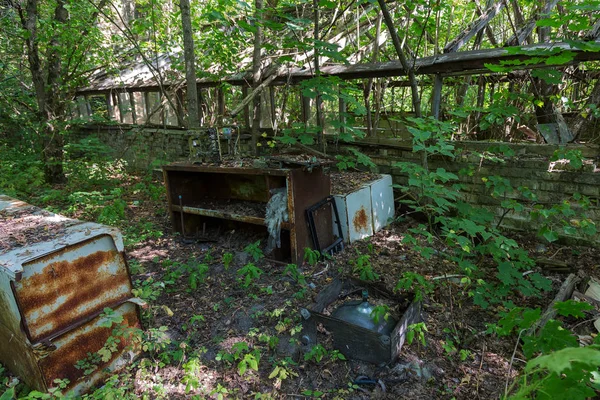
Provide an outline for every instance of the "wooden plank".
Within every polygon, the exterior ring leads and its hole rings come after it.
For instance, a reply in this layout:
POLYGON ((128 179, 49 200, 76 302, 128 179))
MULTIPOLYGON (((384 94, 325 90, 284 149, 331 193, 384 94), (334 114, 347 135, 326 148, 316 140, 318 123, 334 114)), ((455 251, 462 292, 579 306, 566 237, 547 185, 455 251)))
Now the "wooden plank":
POLYGON ((401 350, 406 339, 406 334, 408 333, 410 325, 420 322, 422 320, 421 313, 422 302, 414 300, 410 305, 403 315, 390 336, 391 343, 390 350, 390 362, 395 361, 400 355, 401 350))
POLYGON ((432 114, 435 119, 439 119, 440 112, 441 106, 441 98, 443 82, 443 77, 439 74, 435 74, 434 84, 432 98, 432 114))
MULTIPOLYGON (((415 75, 427 75, 439 73, 445 76, 473 75, 491 72, 485 67, 486 63, 498 63, 502 61, 531 59, 523 54, 517 55, 511 54, 503 48, 485 49, 458 52, 420 58, 415 61, 415 75)), ((355 79, 383 77, 406 76, 406 72, 398 60, 375 63, 364 63, 352 65, 339 65, 323 66, 320 70, 322 76, 337 76, 343 79, 355 79)), ((555 43, 542 43, 520 47, 526 52, 530 50, 559 49, 567 51, 571 51, 575 54, 573 60, 565 65, 573 65, 586 61, 600 60, 600 52, 585 52, 579 49, 572 47, 567 43, 559 42, 555 43)), ((283 73, 278 74, 270 84, 285 84, 290 78, 293 83, 314 77, 313 71, 296 68, 290 72, 286 69, 283 73)), ((233 85, 247 85, 247 80, 242 79, 246 73, 223 78, 221 82, 227 82, 233 85)), ((76 93, 80 94, 103 93, 111 88, 103 85, 101 89, 85 88, 76 93)), ((541 62, 537 64, 521 65, 515 68, 526 70, 551 67, 541 62)), ((159 86, 149 84, 143 88, 131 87, 127 90, 148 91, 157 91, 159 86)), ((216 86, 219 82, 213 81, 209 86, 216 86)), ((198 84, 202 86, 202 78, 198 84)), ((114 88, 121 88, 120 84, 114 88)), ((167 89, 169 84, 164 85, 167 89)))
POLYGON ((134 93, 132 92, 127 92, 129 99, 130 106, 132 115, 132 122, 133 124, 137 124, 137 116, 135 102, 134 97, 134 93))
POLYGON ((450 53, 455 52, 460 49, 463 45, 485 27, 488 25, 489 21, 495 17, 500 10, 504 7, 505 3, 503 0, 500 0, 487 9, 479 18, 471 23, 469 27, 464 30, 454 39, 445 46, 444 51, 446 53, 450 53))
POLYGON ((578 275, 570 274, 562 284, 554 299, 549 305, 539 320, 527 331, 527 335, 530 336, 534 335, 541 331, 548 321, 556 316, 557 311, 554 307, 555 304, 559 302, 563 302, 571 298, 576 285, 582 279, 578 275))
POLYGON ((529 37, 533 31, 536 26, 537 21, 542 15, 542 18, 552 10, 557 4, 560 0, 549 0, 545 5, 539 15, 536 13, 521 27, 505 42, 504 46, 511 46, 520 45, 524 43, 525 39, 529 37))

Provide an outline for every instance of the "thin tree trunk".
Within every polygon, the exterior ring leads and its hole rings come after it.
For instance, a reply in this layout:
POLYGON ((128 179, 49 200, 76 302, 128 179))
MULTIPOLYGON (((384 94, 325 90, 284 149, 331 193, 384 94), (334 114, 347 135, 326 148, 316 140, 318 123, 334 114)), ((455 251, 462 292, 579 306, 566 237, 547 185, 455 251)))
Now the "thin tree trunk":
MULTIPOLYGON (((592 113, 584 114, 580 113, 575 119, 572 125, 571 129, 575 138, 578 138, 581 134, 587 132, 588 126, 598 120, 593 117, 592 113)), ((596 81, 596 82, 589 98, 584 109, 587 110, 588 106, 592 104, 596 105, 600 104, 600 79, 596 81)))
MULTIPOLYGON (((62 83, 61 79, 63 72, 61 55, 59 51, 61 45, 58 32, 50 40, 47 56, 48 66, 44 97, 45 108, 42 112, 45 124, 43 145, 44 143, 43 156, 46 179, 51 183, 61 183, 65 181, 65 177, 63 167, 63 155, 64 141, 61 130, 58 124, 64 115, 65 111, 64 99, 61 93, 61 87, 62 83)), ((58 0, 55 9, 53 21, 58 25, 64 24, 68 19, 68 12, 64 5, 64 0, 58 0)))
MULTIPOLYGON (((325 125, 324 121, 322 97, 320 92, 317 88, 316 105, 316 114, 318 131, 317 136, 317 143, 324 154, 326 150, 326 141, 324 135, 325 125)), ((315 77, 320 78, 319 51, 317 40, 319 40, 319 0, 313 0, 314 14, 314 38, 315 42, 314 47, 314 57, 315 77)))
MULTIPOLYGON (((421 118, 422 115, 421 110, 421 103, 418 86, 413 66, 408 61, 402 49, 401 42, 397 32, 395 28, 393 20, 388 10, 385 0, 377 0, 381 8, 383 17, 391 37, 392 41, 400 62, 403 68, 407 73, 411 88, 412 102, 416 118, 421 118)), ((423 151, 422 162, 423 168, 428 169, 427 153, 423 151)))
POLYGON ((183 33, 184 51, 187 91, 186 90, 188 117, 188 129, 194 130, 199 128, 199 117, 198 96, 196 80, 195 61, 195 55, 190 12, 190 5, 189 0, 180 0, 183 33))
MULTIPOLYGON (((374 126, 373 122, 371 106, 371 95, 373 86, 374 78, 369 78, 366 82, 365 87, 363 93, 366 110, 366 120, 367 136, 371 137, 376 135, 373 130, 374 126)), ((381 14, 377 17, 376 24, 376 35, 373 41, 374 44, 372 57, 371 62, 376 63, 378 59, 379 51, 379 40, 381 32, 381 22, 382 18, 381 14)))
MULTIPOLYGON (((262 39, 262 31, 261 20, 263 4, 263 0, 255 0, 255 7, 256 29, 254 39, 253 62, 253 69, 252 73, 253 77, 253 90, 257 89, 261 82, 261 61, 262 39)), ((253 154, 258 155, 258 140, 260 133, 261 109, 261 96, 255 96, 253 102, 253 116, 251 138, 252 150, 253 154)))

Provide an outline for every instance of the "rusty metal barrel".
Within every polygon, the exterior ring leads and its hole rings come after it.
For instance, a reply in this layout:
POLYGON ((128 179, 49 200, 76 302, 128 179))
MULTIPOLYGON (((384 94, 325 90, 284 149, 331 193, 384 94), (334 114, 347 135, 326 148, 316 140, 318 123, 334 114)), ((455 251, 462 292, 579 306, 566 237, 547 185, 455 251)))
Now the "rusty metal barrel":
POLYGON ((111 335, 114 327, 105 327, 100 316, 106 308, 112 309, 115 316, 122 316, 124 327, 140 327, 139 311, 132 293, 132 286, 125 258, 122 236, 117 229, 98 224, 66 218, 4 195, 0 195, 0 362, 34 389, 44 391, 53 386, 56 379, 69 380, 66 391, 80 395, 103 381, 112 372, 129 363, 132 354, 127 347, 127 340, 121 339, 119 348, 106 362, 100 362, 91 374, 84 376, 84 370, 76 367, 77 362, 100 350, 111 335))

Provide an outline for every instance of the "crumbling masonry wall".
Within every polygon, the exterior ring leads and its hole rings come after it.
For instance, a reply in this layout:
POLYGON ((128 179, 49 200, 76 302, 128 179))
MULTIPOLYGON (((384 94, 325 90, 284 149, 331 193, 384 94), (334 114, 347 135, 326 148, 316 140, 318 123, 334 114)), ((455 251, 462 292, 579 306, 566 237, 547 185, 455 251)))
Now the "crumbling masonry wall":
MULTIPOLYGON (((429 159, 429 169, 443 168, 458 175, 459 170, 471 169, 472 175, 459 175, 464 188, 463 195, 469 202, 492 210, 499 216, 502 212, 498 203, 503 199, 494 199, 482 178, 495 175, 508 179, 514 188, 521 186, 529 188, 538 198, 536 203, 549 207, 571 198, 577 193, 591 198, 592 207, 585 213, 600 227, 600 147, 596 145, 569 145, 568 149, 579 150, 587 161, 582 169, 575 171, 568 164, 550 162, 551 157, 559 147, 549 145, 478 142, 454 142, 459 154, 455 160, 434 157, 429 159), (499 163, 482 158, 478 155, 497 145, 507 146, 516 154, 499 163)), ((89 126, 80 130, 77 136, 97 135, 102 142, 115 149, 115 156, 126 160, 132 169, 145 170, 160 163, 189 159, 189 140, 197 135, 184 130, 151 128, 135 128, 124 126, 89 126)), ((409 178, 393 165, 399 161, 421 163, 421 156, 412 152, 410 143, 389 139, 366 139, 348 146, 329 146, 328 153, 345 152, 351 146, 370 156, 380 173, 391 174, 395 184, 406 184, 409 178)), ((522 200, 526 205, 525 210, 519 213, 511 212, 503 218, 502 226, 510 229, 523 230, 537 229, 529 215, 533 204, 516 192, 508 194, 507 198, 522 200)), ((574 243, 581 243, 594 238, 572 238, 574 243)), ((247 140, 242 142, 242 152, 249 152, 247 140)), ((595 242, 600 244, 600 235, 596 235, 595 242)))

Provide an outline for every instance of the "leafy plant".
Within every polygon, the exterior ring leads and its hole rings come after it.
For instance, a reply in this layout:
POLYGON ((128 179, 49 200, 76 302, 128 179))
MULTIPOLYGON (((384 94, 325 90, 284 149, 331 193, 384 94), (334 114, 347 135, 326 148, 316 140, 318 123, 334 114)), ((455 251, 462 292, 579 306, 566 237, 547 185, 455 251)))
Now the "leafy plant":
POLYGON ((260 360, 260 353, 258 349, 251 350, 246 342, 237 342, 232 347, 231 352, 218 352, 216 359, 218 361, 224 361, 231 365, 236 361, 238 361, 237 365, 237 369, 240 376, 244 375, 248 369, 258 371, 258 364, 260 360))
POLYGON ((248 245, 244 248, 244 251, 250 255, 254 260, 256 262, 257 262, 262 258, 264 257, 263 251, 260 247, 260 240, 257 241, 248 245))
POLYGON ((309 351, 305 353, 304 358, 305 361, 313 361, 318 364, 319 363, 320 363, 327 354, 327 350, 321 345, 319 344, 315 344, 309 351))
POLYGON ((305 249, 304 247, 304 261, 308 263, 309 265, 314 266, 318 263, 320 258, 321 258, 321 254, 318 250, 314 250, 310 248, 306 247, 305 249))
POLYGON ((224 266, 225 270, 228 270, 234 258, 232 253, 228 252, 227 252, 222 255, 222 260, 221 260, 224 266))
POLYGON ((201 362, 198 358, 194 357, 189 360, 183 364, 184 375, 182 379, 182 383, 185 384, 185 390, 188 394, 191 390, 195 390, 199 388, 201 384, 198 374, 199 375, 202 366, 201 362))
POLYGON ((410 291, 414 292, 415 296, 415 300, 422 301, 425 295, 430 294, 433 290, 433 284, 427 280, 424 276, 416 273, 407 271, 403 273, 402 277, 398 281, 395 287, 396 291, 404 290, 405 291, 410 291))
POLYGON ((357 259, 350 262, 353 264, 353 273, 358 274, 361 279, 367 281, 374 281, 379 280, 379 275, 375 272, 373 270, 370 260, 370 255, 362 254, 357 257, 357 259))
POLYGON ((408 326, 406 336, 406 340, 409 345, 413 342, 415 338, 425 347, 426 344, 425 339, 425 332, 428 332, 427 328, 424 322, 420 322, 418 323, 412 324, 408 326))
POLYGON ((133 294, 143 300, 148 301, 152 301, 157 300, 162 293, 165 288, 165 284, 163 282, 159 282, 155 281, 153 277, 149 277, 143 281, 137 280, 133 283, 135 288, 132 291, 133 294))
POLYGON ((296 264, 287 264, 283 272, 283 274, 289 276, 293 279, 299 284, 303 286, 306 285, 306 278, 302 272, 301 272, 296 264))
POLYGON ((238 276, 239 274, 239 280, 243 281, 242 286, 247 288, 260 278, 264 271, 256 266, 252 263, 249 263, 237 271, 238 276))
POLYGON ((389 310, 389 306, 385 305, 377 305, 379 306, 375 306, 371 312, 370 316, 373 320, 375 324, 379 324, 379 323, 382 319, 386 321, 389 319, 390 315, 389 310))
POLYGON ((275 379, 274 387, 278 389, 281 387, 282 382, 286 380, 291 377, 298 377, 298 373, 297 373, 291 368, 296 364, 290 359, 288 358, 278 362, 273 370, 269 375, 268 379, 275 379))

